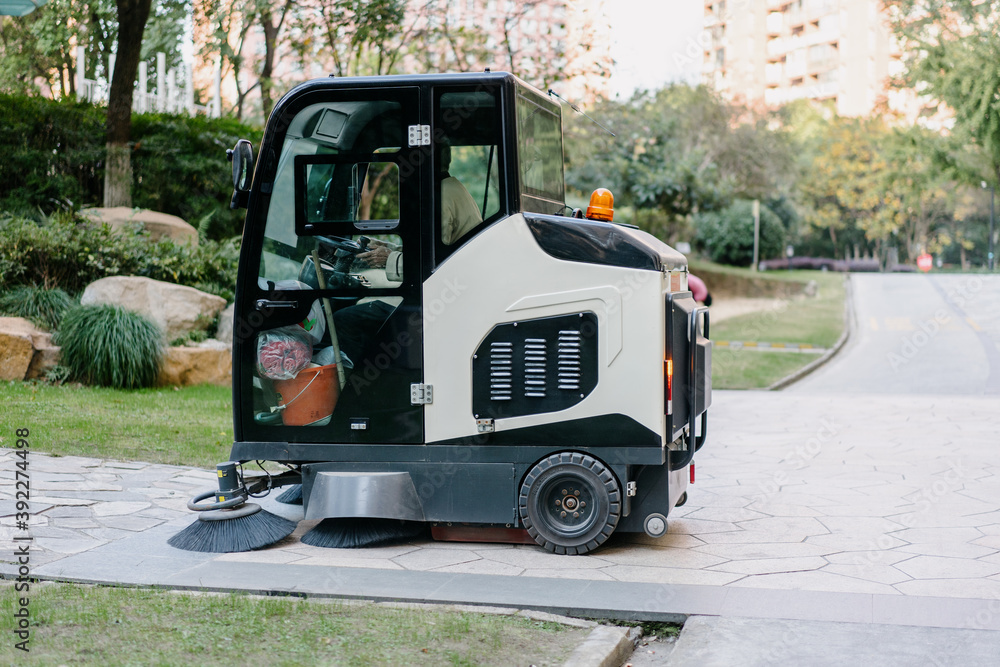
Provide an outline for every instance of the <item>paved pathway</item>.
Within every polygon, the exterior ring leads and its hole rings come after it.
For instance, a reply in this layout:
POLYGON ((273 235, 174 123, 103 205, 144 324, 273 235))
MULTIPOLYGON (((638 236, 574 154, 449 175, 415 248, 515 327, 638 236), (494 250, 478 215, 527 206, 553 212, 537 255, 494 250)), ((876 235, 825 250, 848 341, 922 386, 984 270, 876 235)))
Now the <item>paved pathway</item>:
POLYGON ((995 396, 1000 406, 1000 275, 954 274, 938 275, 886 274, 852 274, 855 326, 854 334, 846 347, 823 369, 795 385, 790 391, 820 394, 845 394, 867 393, 938 396, 947 395, 995 396))

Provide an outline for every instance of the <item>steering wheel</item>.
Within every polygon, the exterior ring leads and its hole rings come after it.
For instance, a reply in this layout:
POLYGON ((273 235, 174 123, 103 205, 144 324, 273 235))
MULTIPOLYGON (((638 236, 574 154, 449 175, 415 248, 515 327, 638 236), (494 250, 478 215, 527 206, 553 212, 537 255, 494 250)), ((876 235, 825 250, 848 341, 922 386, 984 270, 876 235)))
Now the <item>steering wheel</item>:
POLYGON ((317 241, 336 250, 341 250, 350 254, 357 254, 366 250, 365 246, 357 241, 347 237, 331 236, 315 236, 317 241))
POLYGON ((357 242, 349 237, 329 236, 315 236, 316 240, 321 244, 332 250, 333 259, 331 264, 321 260, 321 268, 315 267, 311 256, 305 257, 299 276, 299 280, 316 288, 320 287, 316 272, 322 269, 327 288, 354 288, 363 286, 361 281, 350 273, 354 259, 358 254, 368 250, 369 239, 362 235, 357 242))

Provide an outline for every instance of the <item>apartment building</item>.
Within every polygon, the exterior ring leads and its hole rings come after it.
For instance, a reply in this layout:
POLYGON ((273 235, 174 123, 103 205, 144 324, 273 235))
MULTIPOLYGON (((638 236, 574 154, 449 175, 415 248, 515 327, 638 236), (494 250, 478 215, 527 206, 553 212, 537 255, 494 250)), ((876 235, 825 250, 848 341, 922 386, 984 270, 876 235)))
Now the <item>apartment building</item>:
POLYGON ((888 90, 888 78, 900 71, 899 51, 883 16, 879 0, 705 0, 705 30, 703 34, 705 81, 729 98, 770 106, 778 106, 796 99, 833 100, 839 114, 849 116, 867 115, 884 104, 906 116, 918 115, 921 109, 914 96, 888 90))

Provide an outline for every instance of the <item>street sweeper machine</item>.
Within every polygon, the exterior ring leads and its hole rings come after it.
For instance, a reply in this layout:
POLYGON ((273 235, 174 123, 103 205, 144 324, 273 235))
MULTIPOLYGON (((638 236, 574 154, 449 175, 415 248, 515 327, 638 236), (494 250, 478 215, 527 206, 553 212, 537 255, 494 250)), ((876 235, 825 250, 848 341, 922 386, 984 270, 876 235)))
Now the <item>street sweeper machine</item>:
POLYGON ((695 453, 705 442, 711 392, 709 314, 691 298, 686 257, 645 232, 613 221, 613 196, 596 189, 586 212, 566 206, 560 105, 508 73, 319 79, 297 86, 276 105, 255 161, 250 143, 241 140, 232 151, 235 205, 247 208, 238 279, 233 357, 234 442, 230 462, 218 465, 219 487, 191 499, 200 519, 169 541, 181 549, 235 552, 264 547, 290 535, 297 523, 261 509, 252 499, 284 486, 281 500, 301 503, 304 520, 322 520, 301 538, 319 546, 365 546, 428 531, 434 539, 534 543, 559 554, 584 554, 598 547, 615 531, 665 535, 670 510, 685 501, 695 453))

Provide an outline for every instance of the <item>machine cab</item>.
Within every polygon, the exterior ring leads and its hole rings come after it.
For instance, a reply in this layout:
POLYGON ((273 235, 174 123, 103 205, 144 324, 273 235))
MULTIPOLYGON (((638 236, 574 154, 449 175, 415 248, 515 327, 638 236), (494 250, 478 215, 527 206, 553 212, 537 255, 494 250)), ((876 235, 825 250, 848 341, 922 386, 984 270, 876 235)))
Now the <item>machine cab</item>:
POLYGON ((240 267, 234 347, 234 417, 237 441, 306 443, 411 444, 423 442, 423 309, 421 285, 439 266, 483 230, 518 209, 552 214, 564 208, 561 131, 558 107, 508 74, 315 80, 293 90, 280 101, 268 123, 251 186, 233 195, 248 207, 240 267), (511 129, 522 128, 520 146, 511 129))

